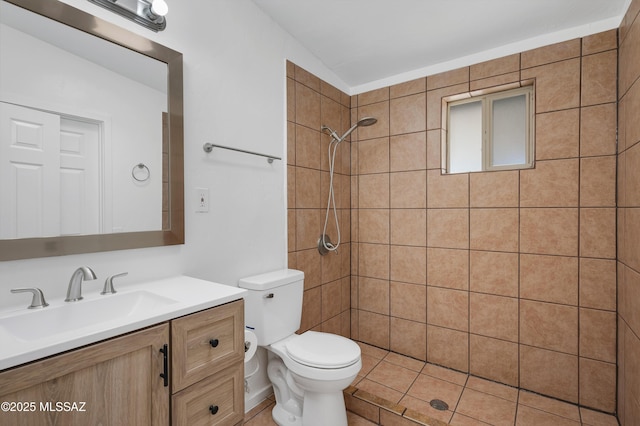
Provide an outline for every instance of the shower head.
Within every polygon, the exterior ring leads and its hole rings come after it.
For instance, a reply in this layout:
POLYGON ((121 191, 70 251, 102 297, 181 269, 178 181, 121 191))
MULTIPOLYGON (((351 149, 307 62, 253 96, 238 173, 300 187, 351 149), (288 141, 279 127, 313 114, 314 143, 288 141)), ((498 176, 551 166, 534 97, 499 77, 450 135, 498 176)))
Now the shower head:
POLYGON ((359 126, 369 126, 375 124, 377 121, 377 119, 373 117, 364 117, 357 121, 350 129, 346 131, 342 137, 338 137, 335 131, 325 125, 321 125, 321 131, 329 131, 330 136, 338 143, 342 142, 343 140, 359 126))
POLYGON ((345 139, 350 133, 354 131, 357 127, 362 126, 369 126, 375 124, 377 121, 377 119, 373 117, 364 117, 359 120, 344 134, 340 140, 341 141, 345 139))
POLYGON ((377 119, 373 117, 365 117, 357 121, 357 126, 369 126, 375 124, 377 121, 377 119))

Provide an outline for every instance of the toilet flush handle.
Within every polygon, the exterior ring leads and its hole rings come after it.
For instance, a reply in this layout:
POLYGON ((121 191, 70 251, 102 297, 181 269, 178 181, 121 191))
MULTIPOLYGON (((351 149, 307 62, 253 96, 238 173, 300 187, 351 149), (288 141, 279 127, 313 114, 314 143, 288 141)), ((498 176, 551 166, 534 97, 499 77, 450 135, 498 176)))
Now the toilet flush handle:
POLYGON ((274 298, 274 293, 269 293, 263 296, 265 297, 263 298, 270 299, 274 298))

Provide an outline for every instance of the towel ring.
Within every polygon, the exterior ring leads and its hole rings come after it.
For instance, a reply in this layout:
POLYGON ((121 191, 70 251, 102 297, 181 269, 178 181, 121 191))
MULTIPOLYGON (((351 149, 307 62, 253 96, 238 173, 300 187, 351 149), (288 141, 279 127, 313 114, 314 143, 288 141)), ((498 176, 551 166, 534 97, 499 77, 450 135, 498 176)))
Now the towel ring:
POLYGON ((140 163, 133 167, 133 168, 131 173, 133 178, 137 181, 139 182, 143 182, 147 181, 150 177, 150 171, 148 167, 144 164, 140 163), (139 176, 136 175, 136 170, 137 172, 139 176))

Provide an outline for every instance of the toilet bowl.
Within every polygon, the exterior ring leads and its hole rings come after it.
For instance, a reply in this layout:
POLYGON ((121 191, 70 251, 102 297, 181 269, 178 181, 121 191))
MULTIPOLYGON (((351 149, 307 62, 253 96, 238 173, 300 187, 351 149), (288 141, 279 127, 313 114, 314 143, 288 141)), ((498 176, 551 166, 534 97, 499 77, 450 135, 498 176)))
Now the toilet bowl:
MULTIPOLYGON (((285 406, 293 405, 294 401, 287 404, 287 399, 296 401, 296 405, 301 404, 300 411, 294 417, 288 412, 284 413, 280 411, 274 412, 274 418, 279 425, 285 424, 311 426, 318 425, 347 425, 346 412, 342 391, 351 384, 362 367, 360 349, 353 341, 333 334, 308 331, 300 335, 292 335, 267 347, 272 354, 269 364, 274 364, 281 368, 280 362, 286 367, 286 371, 280 371, 285 377, 284 384, 289 378, 288 395, 279 390, 281 398, 285 406)), ((271 380, 275 387, 282 386, 282 382, 271 380)))
POLYGON ((267 372, 274 389, 276 404, 271 414, 278 425, 305 426, 347 426, 346 410, 342 391, 353 382, 362 366, 360 348, 354 341, 335 334, 312 331, 295 334, 300 326, 304 273, 293 270, 281 270, 240 280, 240 286, 249 290, 245 300, 245 320, 247 327, 255 331, 259 345, 265 347, 269 353, 267 372))

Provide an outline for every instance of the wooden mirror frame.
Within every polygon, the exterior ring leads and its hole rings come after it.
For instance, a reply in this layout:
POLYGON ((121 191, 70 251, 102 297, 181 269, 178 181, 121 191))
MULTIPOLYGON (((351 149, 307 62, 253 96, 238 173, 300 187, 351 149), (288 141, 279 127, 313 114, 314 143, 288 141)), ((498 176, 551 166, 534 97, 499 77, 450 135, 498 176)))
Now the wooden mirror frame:
POLYGON ((38 238, 0 240, 0 261, 45 257, 181 244, 184 244, 184 168, 183 59, 180 53, 57 0, 3 0, 22 8, 155 59, 168 64, 168 132, 169 136, 168 159, 169 211, 168 228, 156 231, 151 231, 38 238))

